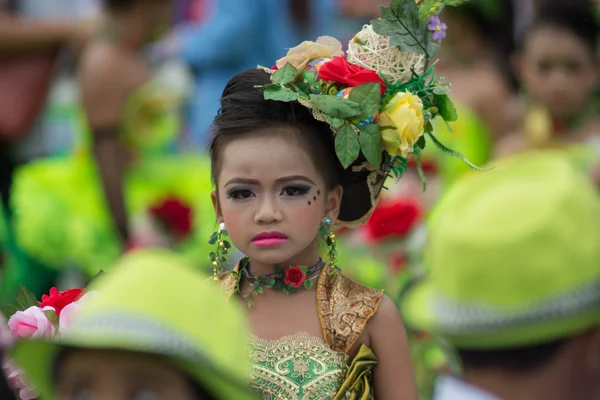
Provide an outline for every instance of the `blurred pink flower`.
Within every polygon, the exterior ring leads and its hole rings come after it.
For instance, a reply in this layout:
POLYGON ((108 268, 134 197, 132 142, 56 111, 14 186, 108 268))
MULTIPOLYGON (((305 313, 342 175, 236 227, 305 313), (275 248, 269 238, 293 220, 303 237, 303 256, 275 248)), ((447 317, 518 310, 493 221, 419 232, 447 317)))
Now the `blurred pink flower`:
POLYGON ((75 302, 68 305, 63 309, 61 315, 59 319, 59 332, 62 333, 66 330, 71 323, 73 317, 77 312, 81 306, 81 305, 75 302))
POLYGON ((85 293, 80 299, 66 306, 62 311, 59 320, 59 333, 63 333, 70 325, 74 316, 76 315, 81 306, 97 295, 99 293, 95 291, 91 291, 85 293))
POLYGON ((20 400, 31 400, 39 398, 39 392, 31 385, 27 382, 24 376, 22 371, 15 366, 10 360, 7 359, 3 361, 2 369, 5 374, 7 378, 8 383, 10 387, 19 391, 19 396, 20 400))
POLYGON ((55 333, 55 329, 52 324, 48 319, 41 308, 36 306, 32 306, 26 310, 17 312, 9 319, 8 324, 12 332, 13 336, 24 338, 40 338, 44 337, 51 338, 55 333))

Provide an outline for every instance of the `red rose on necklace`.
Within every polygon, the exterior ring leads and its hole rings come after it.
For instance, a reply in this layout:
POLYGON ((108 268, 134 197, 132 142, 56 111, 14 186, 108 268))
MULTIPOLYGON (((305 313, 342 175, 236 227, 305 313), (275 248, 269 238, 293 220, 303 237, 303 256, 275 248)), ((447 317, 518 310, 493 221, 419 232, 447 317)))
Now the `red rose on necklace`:
POLYGON ((49 306, 53 308, 59 317, 63 308, 77 300, 82 296, 83 290, 81 289, 70 289, 65 291, 59 292, 57 288, 54 287, 50 289, 49 297, 48 295, 42 295, 42 300, 40 303, 40 307, 45 308, 43 307, 49 306))
POLYGON ((284 284, 291 286, 296 289, 300 288, 304 282, 306 280, 307 276, 300 266, 294 266, 284 270, 284 284))

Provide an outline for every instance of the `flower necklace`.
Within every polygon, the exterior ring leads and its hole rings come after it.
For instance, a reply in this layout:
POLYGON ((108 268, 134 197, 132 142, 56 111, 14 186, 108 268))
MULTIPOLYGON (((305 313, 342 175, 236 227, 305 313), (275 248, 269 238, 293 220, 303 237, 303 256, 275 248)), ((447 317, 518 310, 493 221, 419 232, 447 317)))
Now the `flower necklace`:
POLYGON ((248 299, 249 306, 252 305, 251 297, 263 293, 263 288, 269 288, 278 291, 282 291, 289 295, 297 292, 302 287, 306 290, 310 290, 313 285, 313 279, 319 274, 326 264, 321 258, 313 265, 308 267, 297 265, 285 268, 280 266, 275 266, 275 272, 270 274, 255 276, 249 271, 250 263, 248 256, 241 260, 240 269, 242 276, 249 281, 252 290, 243 297, 248 299))

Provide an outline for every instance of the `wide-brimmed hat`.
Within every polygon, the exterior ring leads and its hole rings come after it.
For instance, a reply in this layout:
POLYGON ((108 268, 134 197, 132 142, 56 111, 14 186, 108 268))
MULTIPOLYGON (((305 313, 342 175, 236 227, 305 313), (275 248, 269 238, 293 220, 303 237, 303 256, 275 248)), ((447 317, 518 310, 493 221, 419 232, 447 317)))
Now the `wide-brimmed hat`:
POLYGON ((409 291, 404 299, 403 312, 408 325, 426 329, 442 335, 459 348, 485 349, 527 346, 564 338, 600 324, 600 201, 595 188, 580 169, 570 162, 562 153, 552 151, 519 155, 498 163, 493 171, 469 174, 450 189, 431 216, 425 260, 428 270, 426 277, 409 291))
POLYGON ((219 399, 254 399, 249 391, 247 349, 247 326, 243 312, 236 303, 227 300, 213 283, 179 257, 166 251, 144 250, 127 255, 104 277, 90 289, 98 291, 98 295, 86 300, 78 311, 68 329, 57 340, 25 340, 17 343, 13 351, 14 360, 24 371, 28 380, 38 388, 43 398, 54 399, 53 371, 56 358, 64 348, 103 349, 131 351, 164 356, 181 368, 209 392, 219 399))

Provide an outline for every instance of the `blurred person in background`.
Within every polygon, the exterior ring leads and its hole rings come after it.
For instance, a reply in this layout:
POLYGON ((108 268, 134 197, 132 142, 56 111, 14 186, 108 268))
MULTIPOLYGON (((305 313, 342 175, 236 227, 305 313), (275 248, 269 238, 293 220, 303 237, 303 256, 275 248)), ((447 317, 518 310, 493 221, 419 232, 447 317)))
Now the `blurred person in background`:
MULTIPOLYGON (((0 236, 0 247, 4 250, 0 270, 0 302, 6 302, 13 299, 19 283, 27 286, 37 293, 46 292, 56 276, 21 249, 13 234, 12 225, 12 211, 9 206, 14 170, 19 166, 37 158, 67 151, 72 144, 74 133, 69 120, 65 118, 65 113, 59 110, 73 91, 71 84, 73 75, 74 57, 78 56, 90 36, 95 7, 89 0, 0 0, 0 103, 4 109, 16 114, 25 109, 30 109, 25 119, 15 124, 11 121, 0 121, 0 190, 1 200, 0 218, 4 220, 0 236)), ((4 116, 13 119, 13 114, 4 116)))
POLYGON ((180 27, 171 38, 158 48, 157 54, 177 54, 188 64, 194 76, 195 84, 187 112, 187 129, 189 134, 185 142, 203 150, 208 143, 210 136, 208 132, 212 119, 217 112, 221 93, 229 78, 242 70, 260 65, 265 65, 282 56, 282 49, 291 48, 305 38, 315 39, 321 35, 336 35, 332 30, 332 20, 337 19, 336 0, 203 0, 203 22, 188 24, 180 27))
POLYGON ((124 252, 134 248, 152 246, 178 249, 198 261, 204 261, 208 245, 206 241, 212 228, 202 217, 210 214, 211 205, 209 195, 211 188, 208 162, 193 155, 174 154, 173 149, 181 130, 181 109, 186 99, 189 85, 187 75, 179 64, 166 62, 151 66, 144 57, 144 49, 167 33, 172 22, 173 0, 106 0, 98 29, 82 54, 78 75, 81 102, 77 145, 69 156, 58 159, 48 158, 31 163, 17 170, 13 192, 14 225, 19 243, 31 254, 62 274, 71 275, 83 282, 75 282, 70 285, 83 284, 124 252), (205 205, 207 213, 200 211, 205 205))
POLYGON ((514 156, 498 162, 494 170, 465 177, 451 188, 435 210, 429 222, 430 227, 426 255, 427 274, 422 279, 415 281, 403 300, 403 314, 409 326, 416 326, 441 335, 456 348, 462 364, 462 374, 440 378, 436 388, 434 400, 597 400, 600 395, 600 290, 600 199, 593 185, 562 151, 548 151, 514 156))
POLYGON ((599 27, 592 2, 588 0, 574 0, 566 2, 558 0, 546 0, 538 4, 536 15, 524 38, 515 60, 516 69, 521 80, 524 91, 525 113, 517 132, 509 136, 499 144, 496 152, 498 157, 517 152, 531 149, 579 144, 592 149, 600 150, 600 121, 598 109, 594 104, 593 99, 598 87, 598 37, 599 27))
POLYGON ((248 383, 248 356, 245 340, 248 334, 247 321, 238 305, 225 299, 217 287, 184 259, 166 251, 148 250, 129 255, 118 261, 113 272, 104 276, 91 286, 94 297, 81 299, 78 304, 71 304, 70 322, 63 324, 67 308, 61 313, 60 336, 55 338, 19 338, 12 352, 15 363, 24 369, 24 375, 41 394, 41 399, 64 400, 92 399, 97 400, 253 400, 248 383))

